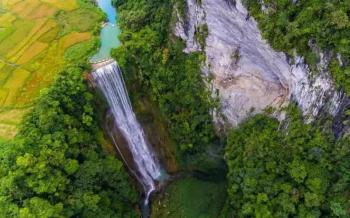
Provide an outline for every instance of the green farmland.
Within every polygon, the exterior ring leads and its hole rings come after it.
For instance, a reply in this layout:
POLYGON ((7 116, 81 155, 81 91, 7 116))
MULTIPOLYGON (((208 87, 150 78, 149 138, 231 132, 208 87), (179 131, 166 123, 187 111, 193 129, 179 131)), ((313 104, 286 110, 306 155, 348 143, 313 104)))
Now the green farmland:
POLYGON ((91 51, 96 45, 96 38, 94 36, 103 17, 96 8, 91 9, 92 6, 81 0, 2 0, 0 3, 0 139, 12 139, 16 133, 17 127, 26 111, 30 108, 42 89, 48 86, 53 80, 59 69, 76 59, 68 56, 74 53, 74 47, 81 46, 87 47, 86 52, 91 51))

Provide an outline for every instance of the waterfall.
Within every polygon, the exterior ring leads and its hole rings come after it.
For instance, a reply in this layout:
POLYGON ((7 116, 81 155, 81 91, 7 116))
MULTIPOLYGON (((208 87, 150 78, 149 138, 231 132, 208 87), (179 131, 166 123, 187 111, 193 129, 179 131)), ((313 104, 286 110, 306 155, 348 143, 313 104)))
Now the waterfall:
MULTIPOLYGON (((147 140, 144 132, 133 111, 120 68, 115 61, 99 68, 92 73, 94 85, 101 90, 105 97, 111 110, 115 124, 127 142, 128 149, 132 155, 134 163, 136 169, 132 169, 128 166, 143 187, 145 192, 145 205, 148 204, 150 194, 155 190, 155 181, 159 179, 161 175, 161 168, 159 162, 147 140)), ((122 157, 124 158, 122 153, 120 152, 122 157)), ((123 161, 128 164, 126 160, 123 161)))

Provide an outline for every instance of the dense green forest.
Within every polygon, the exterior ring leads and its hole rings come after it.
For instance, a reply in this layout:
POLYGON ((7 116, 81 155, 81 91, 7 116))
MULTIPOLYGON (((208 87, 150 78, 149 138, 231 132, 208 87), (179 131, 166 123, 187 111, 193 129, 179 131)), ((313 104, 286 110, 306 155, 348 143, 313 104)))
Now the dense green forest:
POLYGON ((211 97, 209 91, 207 90, 200 73, 201 64, 204 60, 204 55, 199 53, 189 54, 183 54, 184 43, 178 39, 171 36, 171 26, 174 22, 172 12, 175 2, 164 0, 137 1, 129 0, 116 0, 122 32, 120 36, 122 46, 116 50, 114 55, 126 75, 129 84, 133 84, 135 91, 151 98, 158 106, 166 118, 170 131, 172 137, 178 146, 178 150, 183 154, 193 154, 204 150, 206 146, 212 143, 215 138, 212 119, 210 112, 215 105, 215 101, 211 97))
MULTIPOLYGON (((239 217, 251 216, 258 217, 349 217, 350 206, 349 189, 350 183, 349 138, 334 139, 329 126, 323 123, 304 124, 300 114, 295 108, 291 106, 287 120, 281 123, 276 120, 264 115, 259 115, 249 119, 237 129, 231 131, 228 138, 225 158, 228 165, 228 199, 225 211, 239 217)), ((320 62, 320 53, 324 53, 329 62, 326 66, 330 71, 336 84, 349 95, 350 89, 350 55, 349 51, 350 43, 350 1, 338 1, 300 0, 296 1, 280 0, 245 0, 244 2, 250 13, 257 21, 263 35, 275 49, 286 53, 291 56, 296 54, 304 57, 312 72, 317 73, 316 65, 320 62)))
POLYGON ((330 62, 328 67, 337 85, 345 90, 349 95, 350 91, 350 5, 350 1, 342 0, 299 0, 295 1, 283 0, 264 0, 262 5, 260 0, 244 0, 251 14, 257 21, 264 37, 269 41, 273 48, 283 51, 292 56, 296 53, 304 57, 312 70, 315 71, 316 65, 320 60, 320 51, 330 58, 330 62), (263 6, 266 9, 262 10, 263 6))
POLYGON ((137 217, 136 210, 138 194, 133 186, 129 183, 129 179, 121 162, 114 157, 103 152, 97 141, 97 136, 99 129, 96 122, 93 96, 87 88, 82 76, 82 68, 72 67, 63 71, 52 86, 44 92, 33 109, 26 117, 15 140, 16 141, 1 143, 0 150, 0 217, 21 217, 25 218, 36 217, 137 217))
POLYGON ((348 217, 350 209, 350 199, 349 195, 350 185, 350 144, 349 139, 335 140, 331 133, 326 132, 316 125, 305 124, 299 111, 294 107, 290 107, 288 118, 281 123, 277 120, 266 115, 258 115, 249 119, 238 128, 231 131, 228 137, 225 157, 229 168, 228 177, 228 199, 225 212, 236 217, 298 217, 302 218, 311 217, 348 217))
MULTIPOLYGON (((350 208, 349 193, 345 191, 349 189, 350 179, 349 143, 347 139, 335 139, 325 124, 305 124, 300 113, 292 106, 287 119, 282 124, 268 115, 258 115, 249 119, 236 129, 232 130, 228 137, 226 150, 228 198, 221 217, 348 217, 350 208)), ((170 31, 174 22, 171 8, 175 5, 180 8, 180 12, 186 12, 184 1, 148 1, 116 0, 120 17, 120 24, 123 31, 121 36, 122 46, 113 53, 126 74, 129 86, 140 95, 150 96, 166 117, 172 137, 183 154, 197 154, 206 149, 206 145, 214 142, 215 138, 209 111, 215 107, 215 100, 211 98, 200 75, 200 66, 204 58, 202 53, 183 54, 183 42, 175 38, 170 31)), ((292 55, 295 47, 299 54, 305 57, 313 71, 319 59, 317 51, 309 46, 310 38, 322 51, 333 52, 330 68, 338 85, 347 90, 347 64, 350 55, 346 49, 348 26, 338 27, 335 23, 327 26, 323 23, 330 20, 323 16, 314 19, 315 13, 323 13, 324 4, 317 1, 298 1, 294 5, 289 1, 264 1, 270 8, 268 12, 262 12, 257 1, 246 1, 252 14, 257 18, 266 38, 272 43, 273 47, 292 55), (341 53, 342 67, 336 57, 336 53, 341 53), (310 25, 311 21, 319 24, 310 25), (334 70, 335 65, 340 72, 334 70)), ((334 7, 338 9, 338 15, 346 11, 346 3, 334 2, 334 7)), ((198 38, 202 43, 204 39, 198 38)))
MULTIPOLYGON (((145 98, 159 110, 159 115, 177 148, 182 172, 162 190, 163 198, 154 198, 152 217, 226 218, 233 217, 283 218, 290 217, 310 218, 315 217, 350 217, 350 142, 348 138, 335 139, 328 123, 323 120, 306 124, 299 110, 293 104, 286 109, 286 119, 281 122, 266 113, 249 118, 236 128, 229 130, 228 136, 218 136, 214 127, 212 113, 218 103, 207 88, 208 79, 201 76, 201 68, 206 56, 201 52, 187 54, 183 52, 184 42, 174 36, 172 30, 175 22, 174 7, 178 7, 183 16, 186 12, 185 0, 113 0, 119 11, 119 24, 122 30, 120 37, 122 45, 112 52, 124 73, 129 92, 133 103, 145 98), (183 168, 187 159, 195 159, 196 167, 183 168), (210 165, 213 156, 218 156, 219 163, 210 165), (226 146, 225 152, 219 153, 222 146, 226 146)), ((90 90, 84 73, 89 70, 88 59, 99 45, 97 40, 80 43, 71 47, 65 53, 66 64, 50 87, 43 90, 35 105, 25 117, 14 140, 0 142, 0 217, 42 218, 57 217, 140 217, 138 206, 140 195, 121 161, 101 147, 102 132, 99 114, 102 100, 90 90)), ((296 52, 304 57, 314 72, 321 51, 328 53, 331 58, 329 68, 337 84, 350 94, 350 51, 350 5, 349 1, 321 0, 263 0, 267 10, 261 10, 261 0, 244 0, 250 12, 257 20, 264 36, 274 48, 292 55, 296 52)), ((200 35, 195 36, 203 48, 209 29, 204 25, 199 28, 200 35)), ((98 26, 94 26, 94 38, 99 34, 98 26)), ((91 1, 81 1, 91 10, 91 1)))
POLYGON ((79 4, 80 10, 91 10, 90 19, 82 26, 69 18, 65 19, 66 13, 62 11, 54 16, 61 16, 60 20, 66 29, 72 28, 77 31, 82 28, 93 33, 93 40, 88 41, 74 45, 66 50, 64 56, 65 62, 53 84, 48 88, 43 90, 31 110, 27 114, 19 127, 19 132, 13 141, 0 141, 0 217, 42 218, 57 217, 139 217, 138 208, 139 194, 121 162, 112 154, 106 153, 101 146, 101 129, 98 123, 95 97, 89 89, 83 73, 89 70, 88 58, 96 51, 99 45, 97 38, 99 34, 100 22, 104 19, 104 15, 88 0, 80 0, 79 4))
POLYGON ((225 173, 225 166, 222 156, 216 154, 218 139, 215 131, 211 113, 217 103, 207 88, 206 80, 201 73, 201 68, 206 56, 201 52, 188 54, 184 54, 184 42, 174 36, 172 30, 176 20, 173 12, 174 6, 183 5, 186 1, 150 0, 115 0, 119 16, 119 24, 122 31, 120 36, 121 46, 114 51, 113 55, 122 69, 134 107, 137 108, 137 103, 146 99, 157 108, 158 115, 162 119, 176 148, 177 163, 184 174, 191 175, 184 177, 180 174, 177 180, 172 182, 160 196, 156 196, 152 209, 151 217, 163 218, 172 217, 217 217, 222 207, 226 196, 225 173), (192 175, 193 171, 200 171, 199 175, 192 175), (190 189, 193 195, 187 194, 190 189))
MULTIPOLYGON (((89 69, 87 65, 88 59, 98 46, 97 40, 74 45, 66 51, 64 56, 67 63, 62 69, 54 83, 47 89, 43 90, 35 105, 27 115, 19 128, 19 132, 14 140, 1 142, 0 151, 1 173, 0 184, 0 217, 139 217, 137 206, 139 195, 120 161, 102 149, 100 142, 101 130, 97 121, 96 102, 84 79, 83 72, 89 69)), ((123 30, 121 38, 123 45, 114 53, 124 71, 128 72, 127 81, 142 95, 150 97, 165 116, 172 138, 178 146, 178 151, 183 155, 200 153, 215 140, 214 129, 210 112, 215 103, 206 89, 200 73, 200 66, 204 59, 204 55, 199 53, 186 55, 182 52, 184 45, 180 40, 168 37, 171 24, 171 15, 173 8, 173 3, 166 1, 126 1, 116 3, 120 10, 120 25, 123 30)), ((180 184, 202 184, 193 179, 185 180, 180 184)), ((82 6, 92 9, 89 1, 81 1, 82 6)), ((213 186, 204 196, 225 186, 217 187, 213 186)), ((95 37, 98 33, 97 23, 93 26, 95 37)), ((219 198, 223 195, 218 193, 219 198)))

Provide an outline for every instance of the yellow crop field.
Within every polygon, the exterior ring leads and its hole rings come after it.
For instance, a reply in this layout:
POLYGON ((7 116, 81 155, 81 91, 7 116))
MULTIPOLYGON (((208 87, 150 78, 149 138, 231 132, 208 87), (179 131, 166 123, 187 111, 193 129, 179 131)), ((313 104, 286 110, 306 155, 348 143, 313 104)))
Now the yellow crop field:
POLYGON ((0 134, 3 140, 4 139, 10 139, 14 137, 16 135, 17 131, 16 125, 1 123, 0 124, 0 134))
POLYGON ((54 27, 49 31, 44 34, 38 39, 40 42, 49 43, 53 41, 57 38, 59 31, 59 27, 56 26, 54 27))
POLYGON ((78 6, 77 2, 76 1, 68 0, 43 0, 41 1, 49 3, 51 4, 57 8, 62 10, 66 10, 69 11, 77 8, 78 6))
POLYGON ((11 74, 10 78, 6 81, 5 85, 3 85, 3 89, 8 91, 8 94, 6 98, 3 102, 4 102, 2 106, 11 106, 15 103, 15 99, 17 96, 20 90, 23 86, 27 78, 28 78, 30 74, 31 73, 27 71, 20 68, 18 68, 11 74))
POLYGON ((2 106, 6 100, 8 95, 8 90, 2 89, 0 89, 0 105, 2 106))
POLYGON ((11 34, 13 33, 14 29, 13 27, 8 27, 6 28, 0 28, 0 42, 4 40, 6 38, 11 34))
POLYGON ((62 44, 64 48, 68 48, 77 43, 85 41, 91 38, 91 34, 87 32, 84 33, 72 32, 61 39, 62 44))
POLYGON ((0 56, 7 56, 5 55, 9 52, 28 35, 34 25, 34 23, 30 21, 26 20, 19 20, 14 22, 14 29, 13 33, 7 36, 7 38, 3 39, 2 40, 0 44, 0 56), (12 39, 10 40, 5 40, 7 39, 12 39))
POLYGON ((22 64, 26 63, 46 49, 48 46, 48 44, 47 43, 39 42, 35 42, 27 49, 25 51, 22 56, 21 56, 17 62, 18 64, 22 64))
POLYGON ((1 16, 0 17, 0 27, 8 27, 12 25, 12 22, 16 20, 16 16, 11 13, 6 13, 1 16))
POLYGON ((15 109, 4 111, 3 110, 0 114, 0 120, 4 121, 3 122, 3 123, 14 124, 19 124, 21 122, 22 118, 24 115, 29 109, 30 108, 26 108, 22 109, 15 109))
POLYGON ((80 0, 0 0, 0 101, 0 139, 10 139, 17 133, 17 126, 20 122, 23 116, 33 104, 42 89, 49 86, 61 68, 66 64, 65 55, 66 49, 78 43, 84 42, 88 40, 92 40, 92 32, 99 23, 100 15, 93 11, 81 6, 80 0))
POLYGON ((43 17, 47 18, 52 17, 58 10, 58 9, 47 4, 40 4, 40 6, 33 11, 32 12, 32 13, 27 16, 30 19, 45 18, 43 17))
POLYGON ((11 74, 14 69, 14 68, 6 64, 4 64, 0 69, 0 88, 4 85, 7 79, 11 74))
POLYGON ((18 16, 24 18, 26 17, 40 5, 40 1, 38 0, 25 0, 27 1, 23 1, 19 2, 13 6, 11 11, 18 16))
POLYGON ((23 0, 3 0, 3 2, 5 9, 8 7, 9 7, 18 3, 23 0))
POLYGON ((51 20, 42 20, 42 19, 38 21, 38 22, 34 27, 33 29, 25 39, 19 44, 10 52, 8 53, 7 57, 10 61, 15 63, 18 58, 34 43, 36 43, 38 39, 39 38, 44 34, 56 26, 56 24, 51 20))
POLYGON ((21 41, 7 53, 6 57, 9 58, 18 53, 23 47, 27 47, 30 46, 30 40, 35 36, 37 32, 41 30, 47 21, 46 19, 39 19, 41 20, 37 20, 35 24, 32 28, 30 32, 27 34, 25 38, 21 39, 21 41))

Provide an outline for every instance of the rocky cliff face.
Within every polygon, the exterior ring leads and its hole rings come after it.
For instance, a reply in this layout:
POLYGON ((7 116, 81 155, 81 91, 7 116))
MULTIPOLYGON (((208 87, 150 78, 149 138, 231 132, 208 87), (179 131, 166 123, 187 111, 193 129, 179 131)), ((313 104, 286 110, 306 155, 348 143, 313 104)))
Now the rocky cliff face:
POLYGON ((201 0, 201 4, 196 0, 187 0, 187 13, 185 19, 178 14, 178 21, 174 29, 175 34, 186 42, 187 47, 184 52, 192 52, 202 50, 196 39, 201 26, 206 25, 208 30, 208 34, 204 48, 206 56, 206 65, 203 69, 203 73, 207 75, 211 74, 214 78, 212 82, 215 91, 218 91, 221 104, 221 111, 231 125, 235 126, 252 113, 258 113, 269 107, 280 108, 291 100, 296 101, 309 121, 323 112, 335 116, 340 109, 340 105, 344 98, 342 93, 335 90, 332 80, 325 69, 328 61, 324 57, 318 67, 318 75, 312 75, 309 71, 308 66, 303 63, 303 58, 299 57, 289 60, 284 53, 274 51, 262 37, 255 20, 249 16, 247 11, 239 0, 201 0))

